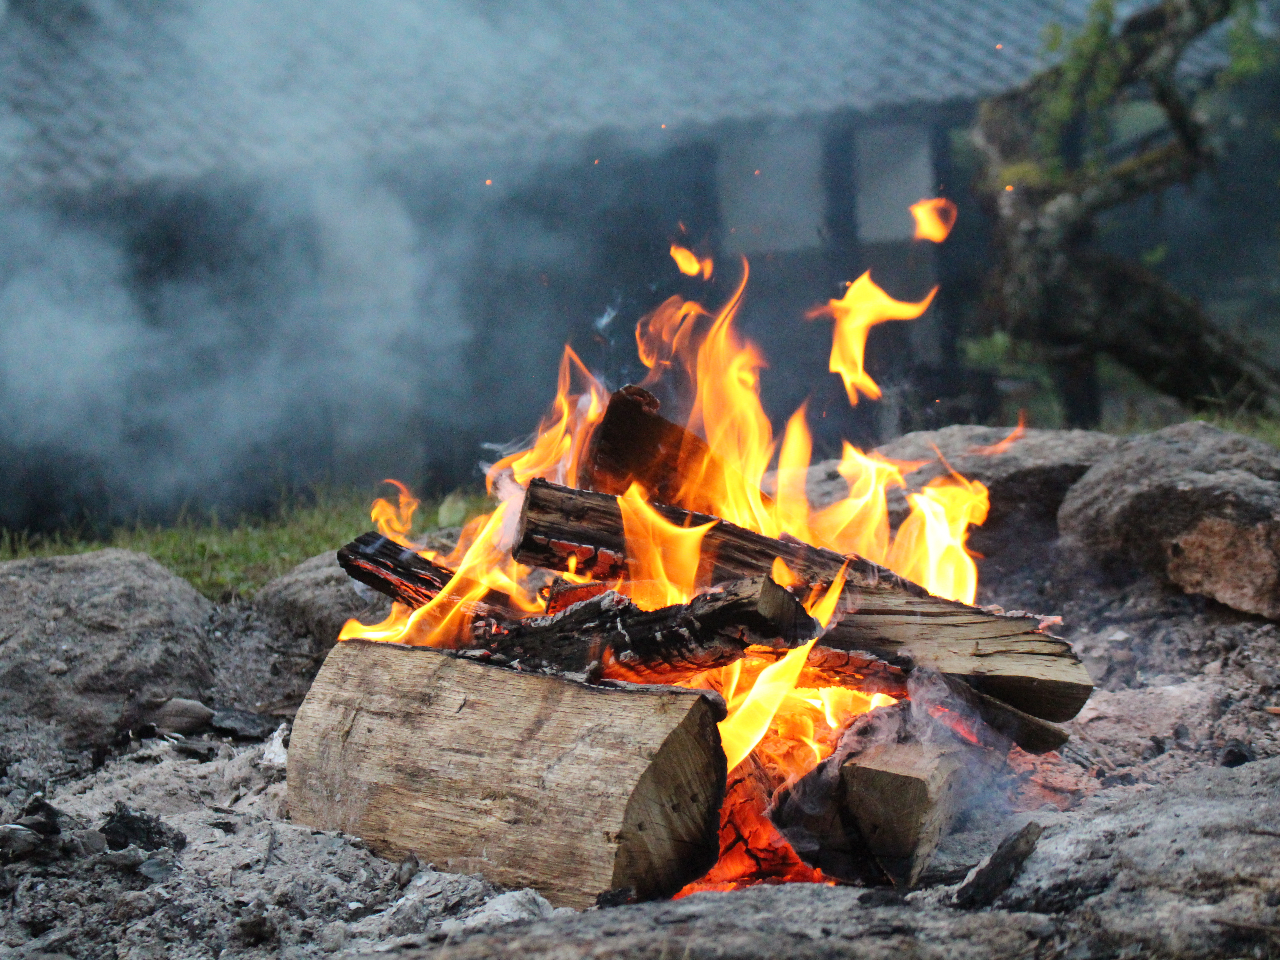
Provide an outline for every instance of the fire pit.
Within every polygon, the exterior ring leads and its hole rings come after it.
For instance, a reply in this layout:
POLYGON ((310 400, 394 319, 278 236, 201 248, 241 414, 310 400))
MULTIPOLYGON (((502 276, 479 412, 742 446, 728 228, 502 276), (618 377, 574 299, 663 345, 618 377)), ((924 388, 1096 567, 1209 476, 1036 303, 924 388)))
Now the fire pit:
MULTIPOLYGON (((390 618, 373 627, 349 621, 297 717, 289 757, 289 804, 296 821, 359 835, 385 856, 415 856, 507 885, 532 886, 558 905, 578 907, 785 881, 913 886, 962 801, 978 791, 1014 745, 1032 755, 1057 749, 1094 688, 1078 657, 1039 617, 974 607, 978 573, 965 545, 969 527, 986 519, 987 489, 951 470, 907 497, 909 513, 891 537, 887 491, 917 465, 865 455, 846 443, 839 470, 848 492, 823 509, 812 509, 806 490, 812 447, 802 406, 776 444, 757 395, 762 356, 733 327, 748 275, 717 313, 675 296, 639 322, 635 338, 649 377, 610 394, 566 347, 555 404, 528 449, 501 460, 487 475, 498 508, 470 523, 449 555, 422 549, 408 537, 416 501, 402 485, 396 502, 376 501, 377 532, 362 536, 338 552, 348 574, 395 600, 390 618), (685 426, 665 418, 654 391, 665 387, 684 397, 685 426)), ((880 392, 863 367, 867 332, 876 323, 919 316, 930 304, 896 302, 864 275, 814 314, 836 321, 830 369, 843 377, 851 404, 880 392)), ((941 240, 951 219, 937 202, 918 209, 923 239, 941 240)), ((711 263, 673 247, 680 269, 710 275, 711 263)))

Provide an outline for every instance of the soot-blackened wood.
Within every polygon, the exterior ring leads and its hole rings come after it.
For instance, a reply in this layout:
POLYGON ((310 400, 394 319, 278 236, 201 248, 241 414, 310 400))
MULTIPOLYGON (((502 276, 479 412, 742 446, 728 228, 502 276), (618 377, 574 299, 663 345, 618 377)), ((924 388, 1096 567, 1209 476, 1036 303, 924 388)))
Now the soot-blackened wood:
POLYGON ((454 571, 430 561, 408 548, 377 532, 369 532, 361 535, 340 549, 337 554, 338 563, 350 576, 396 601, 415 608, 424 605, 436 597, 454 577, 454 571))
POLYGON ((749 645, 791 649, 810 640, 819 628, 795 597, 766 576, 735 581, 686 603, 645 612, 620 593, 609 591, 582 601, 554 615, 508 620, 478 618, 473 624, 474 647, 530 664, 540 662, 562 671, 581 672, 607 657, 624 670, 624 678, 669 681, 728 664, 742 657, 749 645))
POLYGON ((620 496, 635 482, 645 489, 647 499, 680 506, 695 511, 710 511, 716 502, 722 502, 731 470, 701 437, 659 415, 659 400, 640 387, 626 386, 612 394, 602 419, 593 432, 581 479, 582 488, 620 496))
MULTIPOLYGON (((704 535, 702 578, 711 583, 769 572, 779 556, 797 576, 810 583, 830 582, 847 562, 846 602, 851 608, 823 638, 822 644, 831 648, 865 651, 902 666, 922 666, 965 679, 977 688, 1034 717, 1061 723, 1076 715, 1092 691, 1090 677, 1067 643, 1040 631, 1038 618, 999 616, 965 604, 934 597, 923 588, 863 558, 845 556, 793 540, 776 540, 720 520, 704 535)), ((527 490, 514 550, 516 560, 556 570, 568 570, 571 557, 577 570, 603 580, 625 578, 628 570, 621 512, 615 497, 534 480, 527 490)), ((663 505, 654 506, 666 519, 680 526, 704 524, 718 518, 663 505)))
POLYGON ((361 836, 379 855, 399 859, 409 854, 453 872, 478 873, 509 888, 534 887, 557 906, 588 907, 601 892, 631 888, 640 900, 668 896, 715 864, 727 766, 716 725, 723 707, 693 691, 669 687, 613 689, 481 664, 429 648, 347 640, 334 646, 296 717, 288 756, 288 801, 292 820, 311 827, 361 836))

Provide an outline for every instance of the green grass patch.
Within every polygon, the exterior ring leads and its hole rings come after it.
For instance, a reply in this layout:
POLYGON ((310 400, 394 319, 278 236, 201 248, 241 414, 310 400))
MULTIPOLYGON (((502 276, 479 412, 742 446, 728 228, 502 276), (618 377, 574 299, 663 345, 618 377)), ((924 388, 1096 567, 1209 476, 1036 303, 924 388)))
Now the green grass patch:
MULTIPOLYGON (((66 535, 36 536, 0 531, 0 560, 74 554, 113 546, 145 553, 193 584, 204 596, 221 601, 235 596, 250 597, 265 584, 308 558, 343 545, 357 535, 372 528, 368 510, 376 493, 365 491, 319 491, 305 500, 288 497, 273 516, 263 519, 241 518, 232 523, 220 520, 216 515, 200 518, 184 517, 169 525, 138 524, 115 529, 108 538, 89 539, 66 535)), ((441 518, 460 522, 486 510, 486 499, 477 493, 461 491, 446 498, 447 510, 436 503, 423 503, 415 516, 415 534, 437 528, 441 518)))

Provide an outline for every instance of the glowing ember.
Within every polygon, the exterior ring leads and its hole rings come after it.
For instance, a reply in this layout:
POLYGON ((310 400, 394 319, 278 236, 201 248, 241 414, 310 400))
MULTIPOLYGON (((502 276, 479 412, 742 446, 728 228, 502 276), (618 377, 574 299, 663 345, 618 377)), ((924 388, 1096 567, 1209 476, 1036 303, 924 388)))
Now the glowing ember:
MULTIPOLYGON (((779 443, 759 400, 759 375, 766 362, 757 348, 738 334, 734 321, 749 277, 745 259, 742 279, 724 306, 714 313, 679 297, 670 298, 636 325, 637 353, 649 371, 645 385, 670 377, 693 397, 686 429, 705 440, 714 457, 702 450, 680 450, 681 486, 672 504, 716 516, 769 537, 787 536, 880 563, 943 597, 973 602, 978 572, 965 546, 968 527, 984 521, 988 504, 986 487, 953 473, 908 496, 911 513, 892 538, 886 501, 887 487, 904 485, 903 473, 919 464, 896 464, 845 443, 838 471, 849 487, 844 499, 813 511, 805 490, 813 450, 804 405, 791 416, 779 443), (762 492, 766 473, 776 462, 777 484, 773 499, 762 492)), ((719 730, 732 775, 722 817, 721 861, 691 889, 728 889, 766 880, 826 882, 821 872, 807 867, 771 825, 765 812, 776 792, 806 774, 831 753, 851 720, 894 699, 843 687, 797 688, 816 638, 784 655, 753 646, 744 659, 686 680, 685 685, 718 691, 729 708, 719 730)), ((439 596, 415 611, 396 604, 386 622, 369 627, 350 620, 340 636, 447 647, 465 645, 476 604, 500 594, 506 608, 540 614, 534 571, 513 561, 511 547, 524 489, 534 477, 576 487, 592 432, 604 415, 609 393, 566 346, 553 405, 527 449, 498 461, 487 474, 488 490, 499 502, 494 512, 468 523, 455 550, 445 557, 423 550, 424 557, 457 572, 439 596)), ((686 602, 711 584, 698 581, 703 537, 715 522, 688 529, 673 525, 649 504, 644 490, 634 484, 620 499, 629 577, 622 589, 644 610, 686 602)), ((876 323, 919 317, 929 306, 937 288, 917 304, 894 300, 864 274, 839 298, 809 313, 836 321, 829 367, 843 378, 851 405, 881 391, 863 368, 867 334, 876 323)), ((824 629, 839 615, 844 571, 830 584, 808 584, 778 558, 772 572, 779 585, 809 594, 806 608, 824 629)), ((399 499, 375 501, 372 516, 383 535, 408 546, 416 499, 398 483, 399 499)), ((953 203, 932 199, 912 206, 918 237, 940 243, 956 220, 953 203)), ((673 243, 670 254, 683 274, 710 278, 712 263, 673 243)), ((1001 452, 1021 434, 1016 433, 986 452, 1001 452)))

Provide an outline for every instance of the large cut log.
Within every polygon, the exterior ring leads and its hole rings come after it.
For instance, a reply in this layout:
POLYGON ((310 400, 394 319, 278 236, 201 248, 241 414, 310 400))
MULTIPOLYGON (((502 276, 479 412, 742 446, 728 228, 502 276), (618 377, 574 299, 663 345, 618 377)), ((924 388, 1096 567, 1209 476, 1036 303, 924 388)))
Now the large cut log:
POLYGON ((410 853, 454 872, 477 873, 508 887, 533 886, 555 905, 585 908, 603 891, 631 889, 639 899, 668 896, 710 868, 717 859, 720 810, 725 791, 726 763, 716 726, 723 706, 695 692, 674 688, 606 688, 486 665, 428 648, 347 640, 332 649, 294 722, 288 758, 288 800, 292 820, 318 829, 339 830, 362 837, 378 854, 399 859, 410 853))
MULTIPOLYGON (((1038 618, 1002 616, 930 595, 925 589, 863 558, 845 556, 793 540, 775 540, 720 519, 703 538, 703 578, 712 583, 768 573, 779 556, 802 580, 828 583, 847 562, 847 603, 853 607, 823 639, 824 646, 866 651, 903 666, 919 665, 964 678, 977 688, 1034 717, 1059 722, 1073 718, 1093 691, 1090 677, 1067 643, 1040 631, 1038 618)), ((518 561, 557 570, 568 570, 571 557, 577 570, 602 580, 625 578, 628 570, 621 512, 615 497, 533 480, 527 490, 513 553, 518 561)), ((654 506, 666 519, 680 526, 704 524, 718 519, 665 505, 654 506)))
POLYGON ((731 482, 742 480, 732 476, 732 471, 701 437, 664 418, 658 413, 659 400, 640 387, 626 386, 612 394, 602 419, 593 432, 580 480, 582 488, 621 496, 634 482, 643 486, 648 499, 708 513, 716 503, 722 502, 731 482))

